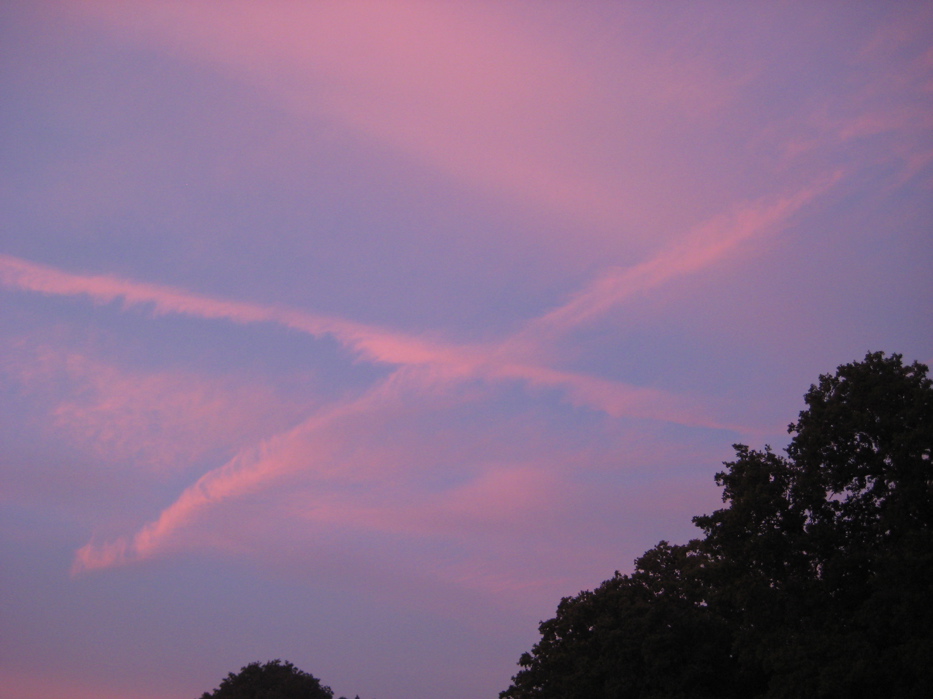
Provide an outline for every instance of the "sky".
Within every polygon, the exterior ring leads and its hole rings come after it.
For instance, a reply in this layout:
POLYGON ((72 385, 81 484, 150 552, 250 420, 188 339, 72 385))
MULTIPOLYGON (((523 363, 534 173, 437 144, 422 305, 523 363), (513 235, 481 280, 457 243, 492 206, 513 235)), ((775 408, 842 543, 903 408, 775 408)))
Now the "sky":
POLYGON ((3 699, 193 699, 250 661, 286 658, 344 695, 372 699, 496 698, 562 597, 593 588, 662 539, 682 544, 697 534, 690 518, 722 506, 713 477, 736 443, 783 448, 808 386, 821 375, 877 349, 928 363, 933 359, 933 6, 924 2, 267 2, 10 0, 0 4, 0 689, 3 699))

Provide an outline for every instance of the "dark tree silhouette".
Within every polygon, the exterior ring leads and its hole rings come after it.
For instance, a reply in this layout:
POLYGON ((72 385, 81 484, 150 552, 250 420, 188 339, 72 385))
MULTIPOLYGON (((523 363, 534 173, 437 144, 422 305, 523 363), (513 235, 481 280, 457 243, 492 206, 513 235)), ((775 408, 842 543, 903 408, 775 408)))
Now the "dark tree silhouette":
POLYGON ((821 377, 805 396, 807 407, 789 428, 792 438, 784 456, 735 444, 736 456, 716 478, 727 507, 693 519, 705 536, 681 547, 662 543, 638 559, 632 575, 616 575, 596 589, 561 601, 555 618, 540 624, 541 640, 518 661, 521 668, 501 699, 619 699, 651 697, 933 697, 933 505, 933 385, 923 364, 904 365, 901 356, 876 353, 821 377))
POLYGON ((205 692, 200 699, 332 699, 333 693, 329 687, 322 685, 320 681, 312 675, 302 671, 289 662, 276 659, 262 664, 258 662, 251 663, 242 668, 238 674, 230 673, 212 693, 205 692))
POLYGON ((638 559, 632 576, 616 574, 596 589, 561 601, 555 618, 540 624, 541 641, 519 659, 524 669, 515 676, 513 686, 499 695, 504 699, 586 699, 642 697, 724 697, 722 678, 733 671, 729 657, 730 635, 724 621, 703 605, 704 589, 694 567, 703 559, 694 546, 672 546, 663 541, 638 559))

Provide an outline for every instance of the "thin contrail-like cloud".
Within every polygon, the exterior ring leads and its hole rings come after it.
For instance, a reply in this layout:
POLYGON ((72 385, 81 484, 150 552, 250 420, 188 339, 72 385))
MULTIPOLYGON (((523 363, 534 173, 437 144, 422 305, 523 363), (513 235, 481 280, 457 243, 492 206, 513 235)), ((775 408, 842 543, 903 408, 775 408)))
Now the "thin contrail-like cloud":
POLYGON ((245 449, 221 466, 211 470, 182 492, 175 501, 161 512, 157 519, 141 527, 134 535, 99 544, 92 542, 77 550, 71 571, 72 576, 95 569, 111 567, 149 558, 177 531, 193 520, 202 509, 252 492, 268 480, 296 467, 290 458, 289 449, 296 440, 313 434, 342 417, 367 410, 372 404, 382 399, 387 386, 391 386, 391 378, 379 384, 358 399, 329 408, 313 415, 291 429, 264 441, 257 446, 245 449))
POLYGON ((218 299, 168 286, 132 281, 109 275, 78 275, 0 253, 0 284, 12 288, 60 296, 85 296, 98 303, 122 302, 123 307, 151 306, 156 315, 176 314, 209 319, 222 319, 242 324, 275 323, 316 337, 331 336, 346 347, 373 361, 394 364, 425 364, 434 362, 449 349, 408 336, 353 322, 309 313, 302 311, 258 304, 218 299))
POLYGON ((318 337, 329 335, 353 352, 370 361, 400 366, 421 367, 447 378, 521 381, 536 387, 565 389, 574 404, 586 405, 614 416, 631 415, 713 427, 725 427, 699 415, 686 413, 683 399, 652 389, 647 389, 550 368, 512 355, 509 340, 497 345, 455 345, 426 340, 344 320, 315 315, 299 310, 217 299, 166 286, 136 282, 105 275, 77 275, 5 255, 0 255, 0 283, 8 287, 52 295, 85 296, 99 303, 121 302, 125 308, 151 305, 156 315, 176 314, 211 319, 223 319, 242 324, 271 322, 318 337), (650 398, 651 409, 639 409, 641 399, 650 398))
POLYGON ((344 414, 368 411, 375 402, 392 400, 393 388, 420 375, 441 382, 478 378, 493 381, 519 381, 535 388, 556 388, 563 391, 570 403, 597 409, 615 417, 628 416, 670 421, 686 425, 741 430, 738 426, 720 424, 709 416, 704 406, 660 390, 629 385, 557 369, 528 359, 540 355, 542 345, 620 304, 639 292, 651 290, 674 278, 699 271, 729 254, 739 243, 774 228, 828 186, 824 183, 769 202, 756 202, 701 226, 686 240, 635 266, 604 275, 559 307, 531 321, 515 335, 499 343, 487 345, 454 345, 423 339, 341 319, 317 315, 294 309, 213 298, 167 286, 137 282, 106 275, 79 275, 0 254, 0 284, 15 289, 59 296, 85 296, 98 303, 121 303, 124 308, 149 306, 156 315, 175 314, 247 324, 274 323, 318 337, 329 335, 363 359, 398 367, 391 375, 358 398, 319 412, 290 430, 241 453, 223 465, 205 474, 159 515, 132 535, 101 544, 91 542, 77 551, 72 570, 73 574, 149 558, 201 511, 217 503, 254 491, 270 479, 297 466, 288 459, 289 447, 297 438, 306 438, 344 414))
POLYGON ((574 295, 564 304, 527 323, 520 335, 544 338, 563 334, 598 317, 635 295, 658 287, 669 281, 703 269, 731 254, 741 243, 771 231, 837 181, 841 175, 837 173, 829 178, 817 182, 786 196, 760 200, 737 207, 734 211, 716 217, 699 226, 683 239, 642 263, 626 268, 614 268, 596 279, 574 295))

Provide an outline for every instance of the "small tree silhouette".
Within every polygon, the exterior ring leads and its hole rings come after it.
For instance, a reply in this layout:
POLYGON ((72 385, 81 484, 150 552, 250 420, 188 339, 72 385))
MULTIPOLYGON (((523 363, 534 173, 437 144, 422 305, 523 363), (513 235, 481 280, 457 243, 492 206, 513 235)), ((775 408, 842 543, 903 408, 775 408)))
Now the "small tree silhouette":
POLYGON ((200 699, 333 699, 333 691, 312 675, 297 668, 290 662, 277 659, 263 664, 256 662, 245 665, 238 674, 230 673, 213 692, 201 695, 200 699))

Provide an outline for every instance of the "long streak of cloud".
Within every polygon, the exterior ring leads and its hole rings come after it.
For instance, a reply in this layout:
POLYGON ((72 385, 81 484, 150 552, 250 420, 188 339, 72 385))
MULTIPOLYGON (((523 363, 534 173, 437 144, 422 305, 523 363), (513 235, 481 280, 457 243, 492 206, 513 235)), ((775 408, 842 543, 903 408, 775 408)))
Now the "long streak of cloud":
POLYGON ((316 414, 289 431, 241 453, 222 466, 205 474, 152 522, 142 527, 135 535, 99 544, 92 542, 77 551, 72 572, 76 574, 147 558, 162 548, 172 535, 206 507, 255 490, 269 479, 289 468, 289 445, 347 412, 366 410, 372 401, 386 399, 387 387, 417 374, 456 381, 468 378, 521 381, 533 387, 561 389, 572 404, 595 408, 613 416, 634 416, 706 427, 738 429, 717 423, 698 405, 659 390, 627 385, 564 371, 521 359, 541 354, 535 347, 603 313, 640 292, 649 291, 675 278, 698 271, 728 256, 739 243, 774 228, 827 187, 831 182, 809 187, 775 201, 751 204, 726 217, 719 217, 700 227, 685 241, 634 267, 603 276, 563 305, 530 322, 515 336, 493 346, 456 346, 427 341, 349 321, 315 315, 298 310, 216 299, 166 286, 136 282, 103 275, 82 276, 0 254, 0 284, 15 289, 62 296, 86 296, 99 303, 121 302, 125 308, 150 305, 156 315, 175 314, 245 323, 275 323, 319 337, 328 334, 365 359, 399 366, 391 376, 355 401, 316 414))
POLYGON ((443 349, 417 339, 365 325, 291 309, 286 309, 245 302, 221 300, 167 286, 131 281, 108 275, 77 275, 0 253, 0 283, 8 287, 58 296, 85 296, 100 304, 121 302, 125 308, 150 305, 156 315, 176 314, 209 319, 223 319, 243 324, 274 323, 317 337, 331 335, 345 346, 373 361, 394 364, 423 364, 435 362, 443 349))
POLYGON ((269 481, 289 472, 315 467, 323 473, 332 473, 331 456, 333 441, 327 434, 328 429, 348 418, 372 413, 404 401, 406 382, 401 370, 397 370, 358 397, 324 408, 290 429, 263 441, 257 446, 244 449, 226 463, 206 473, 190 486, 154 520, 144 525, 133 535, 102 543, 91 542, 77 551, 71 571, 73 575, 96 569, 116 566, 149 558, 163 548, 177 531, 190 523, 206 508, 254 492, 269 481), (310 454, 307 449, 309 442, 314 453, 310 454))
POLYGON ((208 472, 181 493, 175 502, 161 512, 157 519, 145 525, 133 535, 100 544, 92 542, 77 550, 71 572, 73 576, 91 570, 121 565, 136 560, 144 560, 160 549, 175 532, 191 522, 198 512, 210 506, 247 494, 276 475, 287 469, 289 448, 298 437, 309 434, 344 414, 360 409, 377 394, 377 390, 348 405, 342 405, 312 416, 290 430, 264 441, 256 447, 245 449, 223 465, 208 472))
POLYGON ((682 410, 669 411, 666 418, 662 417, 663 406, 682 402, 663 393, 548 368, 510 357, 502 351, 512 344, 507 341, 500 346, 459 346, 426 341, 399 333, 394 333, 348 321, 318 316, 301 311, 211 298, 170 287, 140 283, 103 275, 87 276, 73 274, 0 254, 0 283, 8 287, 52 295, 87 296, 99 303, 121 302, 125 308, 150 305, 157 315, 177 314, 210 319, 223 319, 239 323, 276 323, 317 337, 328 335, 369 361, 400 366, 428 368, 447 377, 501 379, 522 381, 537 387, 566 389, 574 404, 586 405, 614 416, 633 415, 711 426, 710 421, 683 414, 682 410), (645 398, 650 392, 652 408, 647 414, 639 410, 640 398, 645 398))
POLYGON ((824 180, 803 188, 789 195, 774 199, 765 199, 747 204, 704 223, 679 242, 663 250, 656 256, 632 267, 612 269, 575 294, 568 302, 529 322, 524 332, 532 336, 551 336, 564 333, 597 317, 637 294, 651 290, 673 279, 698 271, 719 261, 731 253, 742 243, 771 231, 838 180, 842 176, 838 173, 824 180))

